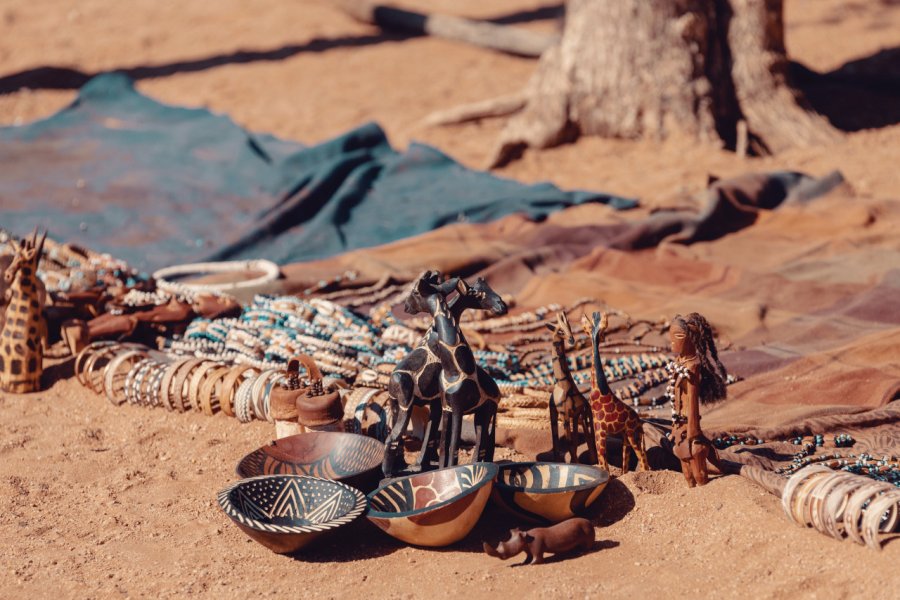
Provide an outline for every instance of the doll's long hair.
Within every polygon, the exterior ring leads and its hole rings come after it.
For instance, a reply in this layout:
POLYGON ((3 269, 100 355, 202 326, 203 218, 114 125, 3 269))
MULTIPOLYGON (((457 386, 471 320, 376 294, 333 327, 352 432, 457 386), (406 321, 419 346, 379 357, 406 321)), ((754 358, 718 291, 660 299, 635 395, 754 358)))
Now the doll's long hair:
POLYGON ((698 394, 700 402, 704 404, 723 399, 727 396, 726 382, 727 374, 724 366, 719 359, 711 327, 706 319, 698 313, 692 313, 686 316, 677 315, 673 321, 679 321, 696 350, 700 363, 700 383, 698 394))

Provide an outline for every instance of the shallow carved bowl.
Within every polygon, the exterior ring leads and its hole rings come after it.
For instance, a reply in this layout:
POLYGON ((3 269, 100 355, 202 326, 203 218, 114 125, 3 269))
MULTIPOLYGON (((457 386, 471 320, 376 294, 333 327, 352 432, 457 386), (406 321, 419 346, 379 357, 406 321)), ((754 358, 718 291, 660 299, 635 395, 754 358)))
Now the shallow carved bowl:
POLYGON ((421 546, 445 546, 460 540, 470 532, 480 517, 488 500, 498 469, 494 463, 474 463, 422 473, 395 479, 368 495, 370 509, 367 516, 370 521, 390 535, 408 543, 421 546))
POLYGON ((599 497, 609 480, 609 472, 596 466, 576 464, 541 462, 504 464, 500 466, 497 481, 491 494, 494 501, 508 511, 520 517, 537 522, 559 522, 584 512, 599 497))
POLYGON ((384 453, 384 444, 376 439, 356 434, 337 432, 308 432, 282 438, 258 449, 244 457, 237 466, 237 475, 244 478, 261 475, 282 474, 306 475, 340 481, 365 492, 373 489, 377 484, 381 474, 380 468, 384 453))
POLYGON ((241 480, 220 491, 218 495, 219 505, 238 527, 253 539, 277 553, 287 554, 299 550, 320 536, 352 521, 365 510, 367 503, 363 493, 342 483, 314 477, 295 475, 265 475, 241 480))

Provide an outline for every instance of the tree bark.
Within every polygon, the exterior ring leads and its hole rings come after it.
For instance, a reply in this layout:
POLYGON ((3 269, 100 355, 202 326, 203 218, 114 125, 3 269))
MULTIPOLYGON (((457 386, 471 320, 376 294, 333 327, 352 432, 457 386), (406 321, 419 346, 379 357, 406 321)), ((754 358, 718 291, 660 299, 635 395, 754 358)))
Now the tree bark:
POLYGON ((838 136, 823 118, 811 112, 787 83, 787 62, 783 41, 782 0, 569 0, 562 39, 542 55, 537 69, 527 87, 525 108, 509 120, 492 158, 495 167, 517 158, 526 147, 550 147, 583 135, 624 138, 663 139, 677 131, 701 140, 736 147, 739 121, 746 121, 749 150, 758 153, 776 152, 797 144, 823 143, 838 136))

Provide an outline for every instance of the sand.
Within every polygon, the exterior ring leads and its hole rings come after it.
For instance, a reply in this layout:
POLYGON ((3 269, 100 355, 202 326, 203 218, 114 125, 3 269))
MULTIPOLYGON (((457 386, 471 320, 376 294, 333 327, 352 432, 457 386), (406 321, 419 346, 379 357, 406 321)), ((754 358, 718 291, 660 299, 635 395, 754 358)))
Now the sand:
MULTIPOLYGON (((737 477, 718 478, 702 489, 687 489, 679 472, 630 473, 611 482, 594 514, 598 542, 592 553, 539 566, 517 567, 480 553, 481 539, 495 537, 513 523, 491 510, 468 539, 448 550, 420 550, 393 541, 363 522, 297 559, 275 555, 244 536, 217 508, 214 493, 235 479, 234 464, 246 453, 269 440, 274 432, 268 424, 241 425, 232 419, 114 406, 68 379, 66 363, 51 370, 52 387, 37 396, 0 395, 0 597, 180 597, 190 593, 213 597, 445 597, 656 597, 675 595, 770 598, 895 598, 900 543, 889 543, 881 554, 790 525, 775 498, 737 477)), ((48 65, 91 72, 107 69, 157 65, 137 87, 164 102, 222 111, 249 128, 313 144, 372 119, 382 124, 400 149, 414 139, 432 144, 472 167, 484 166, 502 120, 429 130, 420 123, 432 111, 516 91, 526 83, 536 63, 434 39, 398 39, 351 21, 322 1, 224 0, 217 2, 5 0, 0 8, 0 76, 48 65)), ((568 188, 602 189, 639 197, 651 208, 702 188, 709 173, 727 176, 751 170, 796 169, 818 175, 840 168, 858 196, 893 197, 900 183, 900 126, 890 123, 856 132, 829 148, 798 149, 773 158, 743 160, 717 149, 681 140, 662 142, 587 139, 561 148, 529 154, 497 174, 525 181, 549 180, 568 188)), ((888 1, 787 0, 787 44, 791 56, 822 72, 900 44, 900 5, 888 1)), ((0 124, 20 123, 47 116, 73 100, 74 90, 37 90, 0 95, 0 124)), ((529 0, 403 2, 473 17, 494 17, 544 6, 529 0)), ((527 26, 552 31, 553 23, 540 21, 527 26)))

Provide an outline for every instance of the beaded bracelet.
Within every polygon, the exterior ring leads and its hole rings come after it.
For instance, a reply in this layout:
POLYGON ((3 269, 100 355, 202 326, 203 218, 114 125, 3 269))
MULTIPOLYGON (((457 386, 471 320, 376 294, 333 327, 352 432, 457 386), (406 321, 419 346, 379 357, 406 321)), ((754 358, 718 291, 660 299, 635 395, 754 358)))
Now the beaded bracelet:
POLYGON ((131 386, 128 385, 128 381, 126 378, 125 397, 130 404, 141 404, 141 401, 143 389, 142 385, 148 370, 155 362, 153 359, 145 358, 132 367, 129 376, 133 376, 131 382, 131 386))
POLYGON ((256 378, 252 376, 244 380, 239 387, 235 397, 235 414, 239 421, 246 423, 252 420, 252 417, 250 405, 251 391, 255 383, 256 378))
POLYGON ((156 281, 159 288, 167 291, 187 293, 232 291, 256 287, 275 281, 281 275, 278 266, 273 262, 266 260, 250 260, 246 261, 234 261, 199 263, 179 265, 160 269, 153 273, 153 277, 156 281), (252 279, 236 282, 203 284, 199 283, 179 283, 167 281, 165 277, 217 273, 252 272, 261 270, 264 274, 252 279))

